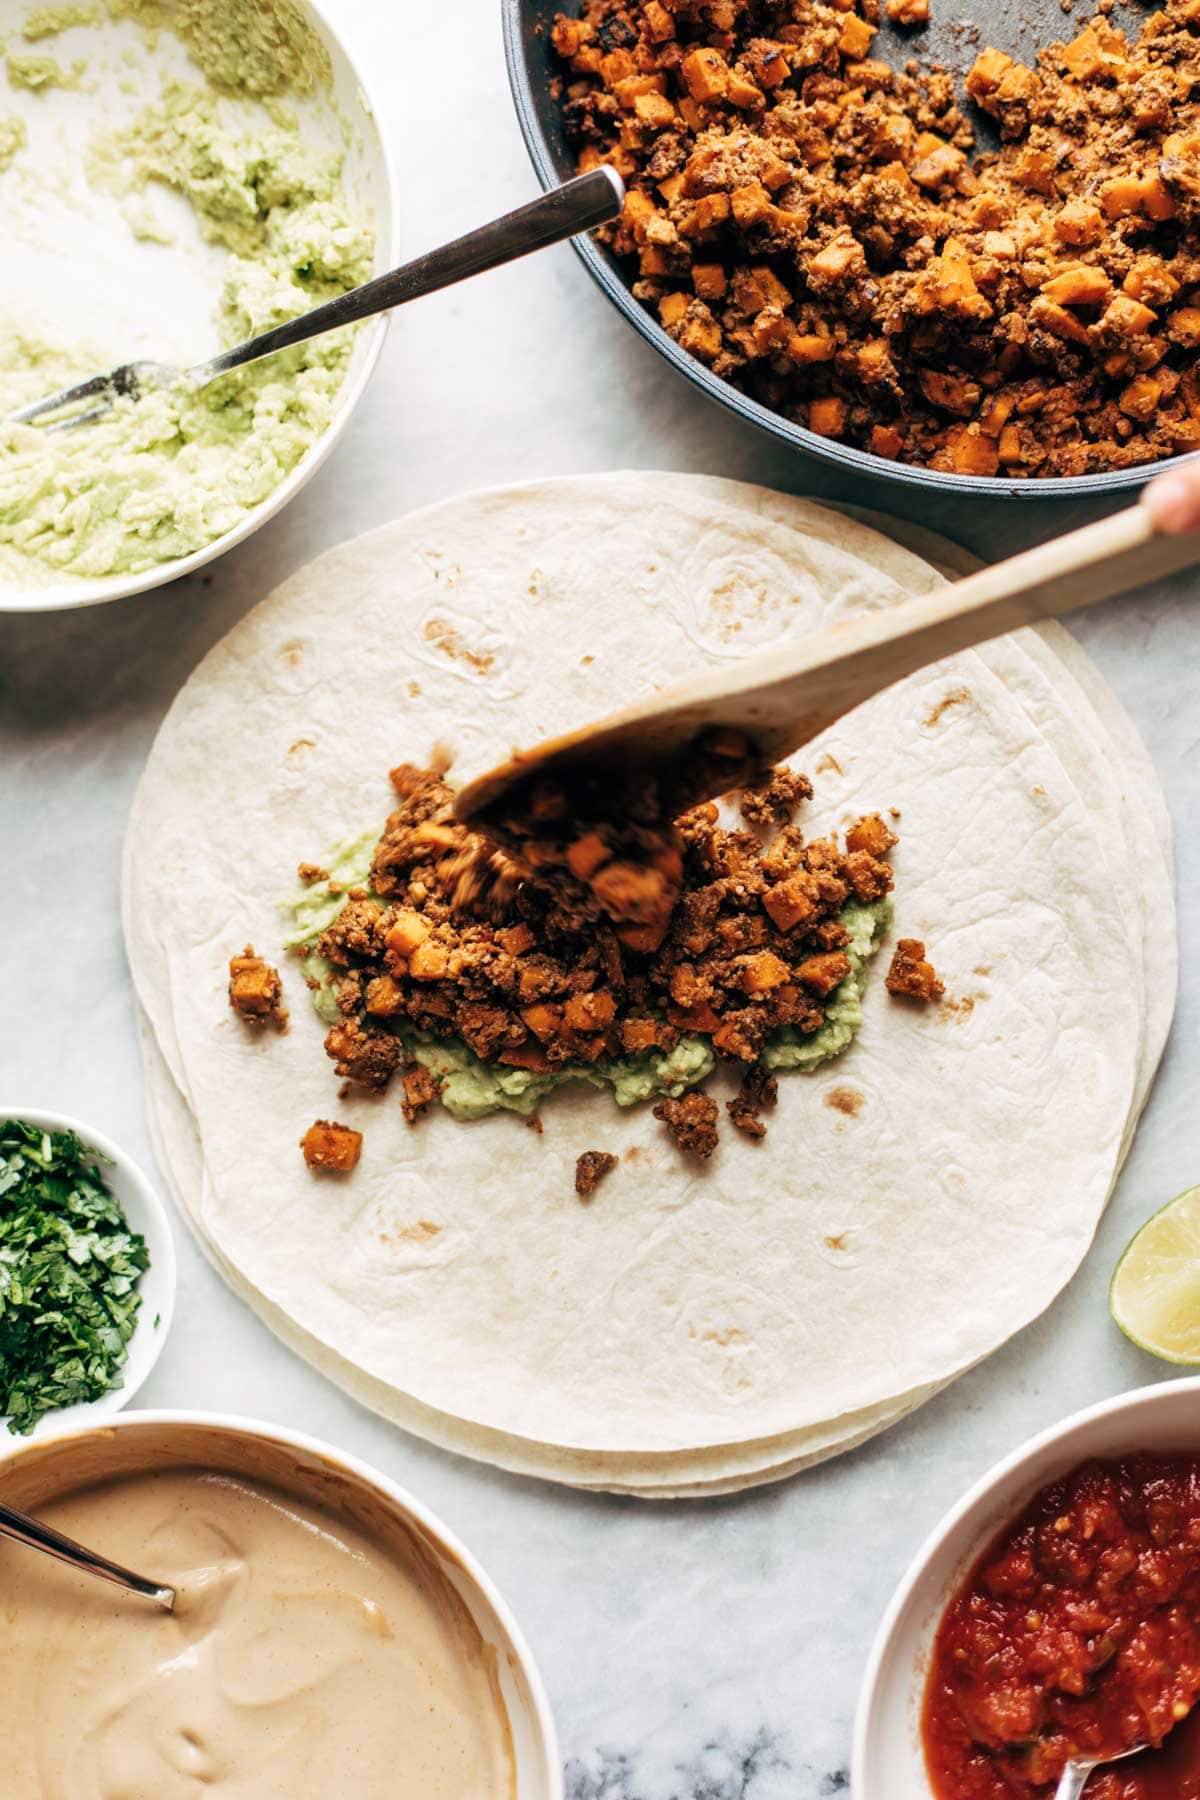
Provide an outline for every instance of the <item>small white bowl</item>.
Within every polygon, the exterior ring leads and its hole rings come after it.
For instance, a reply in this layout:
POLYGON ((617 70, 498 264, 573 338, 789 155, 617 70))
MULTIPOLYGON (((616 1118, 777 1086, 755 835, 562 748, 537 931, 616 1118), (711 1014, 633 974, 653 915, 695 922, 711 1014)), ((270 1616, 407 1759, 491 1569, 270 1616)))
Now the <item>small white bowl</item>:
MULTIPOLYGON (((120 343, 117 312, 129 337, 127 359, 198 361, 217 347, 206 334, 209 311, 220 290, 219 270, 199 264, 194 249, 137 242, 121 221, 115 202, 105 201, 81 226, 78 195, 59 196, 54 178, 84 162, 89 132, 127 118, 147 96, 130 96, 131 72, 122 59, 122 47, 134 39, 136 24, 120 19, 66 32, 46 47, 66 64, 78 54, 87 61, 87 77, 80 90, 49 88, 34 95, 7 89, 4 110, 24 117, 31 143, 45 147, 36 191, 18 179, 19 163, 0 187, 0 238, 10 235, 20 251, 0 309, 27 315, 42 326, 62 309, 80 317, 79 342, 102 336, 120 343), (30 211, 36 215, 36 236, 30 245, 30 211)), ((316 473, 345 431, 376 366, 388 327, 386 314, 361 325, 329 425, 285 479, 232 529, 189 556, 164 562, 134 575, 18 577, 0 572, 0 612, 54 611, 98 604, 143 592, 194 572, 245 539, 281 510, 316 473)), ((337 117, 330 118, 326 135, 345 155, 345 185, 376 229, 375 273, 385 272, 397 262, 398 206, 394 172, 367 77, 361 73, 317 0, 295 0, 329 53, 337 117)), ((29 0, 0 0, 0 42, 19 43, 20 28, 30 10, 29 0)), ((164 76, 180 73, 173 63, 163 68, 164 76)))
POLYGON ((851 1787, 855 1800, 932 1800, 921 1742, 921 1710, 930 1652, 945 1607, 988 1544, 1043 1487, 1090 1458, 1114 1458, 1139 1452, 1200 1454, 1200 1376, 1129 1392, 1084 1410, 1033 1438, 990 1470, 944 1518, 921 1548, 886 1612, 872 1647, 856 1717, 851 1787))
POLYGON ((118 1146, 88 1124, 67 1115, 19 1105, 0 1105, 0 1120, 14 1119, 51 1132, 73 1131, 85 1147, 95 1150, 103 1160, 100 1171, 122 1209, 131 1229, 145 1237, 151 1262, 140 1284, 142 1301, 122 1372, 123 1385, 90 1402, 81 1403, 47 1414, 26 1437, 10 1433, 5 1420, 0 1416, 0 1449, 38 1442, 70 1426, 91 1424, 114 1414, 127 1405, 149 1376, 167 1339, 173 1316, 177 1282, 176 1256, 172 1232, 164 1205, 138 1165, 118 1146))
POLYGON ((433 1552, 441 1570, 466 1607, 493 1655, 496 1680, 507 1713, 515 1752, 517 1800, 563 1800, 563 1783, 557 1735, 540 1673, 513 1615, 481 1565, 433 1513, 403 1488, 371 1466, 311 1436, 267 1423, 207 1412, 146 1410, 128 1413, 107 1422, 101 1430, 81 1425, 34 1444, 25 1441, 0 1456, 0 1498, 35 1512, 39 1501, 68 1490, 76 1481, 82 1444, 88 1443, 86 1462, 89 1482, 146 1467, 205 1465, 243 1474, 251 1461, 243 1446, 254 1443, 254 1473, 285 1488, 308 1475, 322 1482, 322 1504, 361 1511, 362 1501, 377 1507, 380 1501, 433 1552))

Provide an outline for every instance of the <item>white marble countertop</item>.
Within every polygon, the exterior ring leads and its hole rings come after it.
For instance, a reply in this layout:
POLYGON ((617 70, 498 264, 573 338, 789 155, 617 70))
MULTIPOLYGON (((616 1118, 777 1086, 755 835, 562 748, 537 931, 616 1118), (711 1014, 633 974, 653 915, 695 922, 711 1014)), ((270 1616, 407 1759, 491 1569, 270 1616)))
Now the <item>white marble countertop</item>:
MULTIPOLYGON (((664 1506, 581 1496, 511 1478, 437 1452, 377 1421, 291 1357, 228 1292, 180 1229, 181 1285, 175 1329, 143 1398, 148 1405, 220 1407, 305 1428, 370 1459, 422 1495, 481 1556, 515 1607, 544 1670, 562 1735, 569 1800, 819 1800, 846 1790, 851 1716, 868 1644, 889 1594, 926 1531, 971 1480, 1023 1438, 1085 1402, 1164 1376, 1109 1325, 1104 1289, 1116 1254, 1138 1221, 1200 1174, 1197 768, 1200 761, 1200 612, 1183 581, 1079 618, 1076 629, 1141 726, 1166 786, 1179 837, 1183 988, 1173 1043, 1119 1191, 1083 1273, 1040 1323, 905 1424, 854 1454, 789 1483, 731 1501, 664 1506)), ((5 979, 0 1101, 62 1108, 93 1122, 154 1168, 143 1114, 132 998, 118 925, 118 852, 127 806, 154 729, 180 683, 207 647, 288 572, 332 544, 452 492, 523 477, 631 466, 704 471, 906 512, 993 557, 1081 520, 1079 507, 929 500, 843 479, 791 456, 697 397, 635 337, 564 248, 415 306, 395 321, 378 375, 341 448, 287 512, 204 574, 129 602, 73 614, 0 620, 0 931, 5 979)), ((405 250, 415 253, 532 195, 535 186, 507 96, 496 0, 326 0, 356 50, 374 69, 406 196, 405 250), (455 108, 443 113, 438 69, 455 70, 455 108)))

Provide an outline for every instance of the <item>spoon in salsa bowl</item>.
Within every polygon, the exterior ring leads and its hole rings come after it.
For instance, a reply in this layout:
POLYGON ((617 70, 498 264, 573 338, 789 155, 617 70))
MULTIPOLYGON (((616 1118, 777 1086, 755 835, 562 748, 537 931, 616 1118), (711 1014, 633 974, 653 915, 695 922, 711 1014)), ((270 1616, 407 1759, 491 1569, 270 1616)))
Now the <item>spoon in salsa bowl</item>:
POLYGON ((1053 1800, 1080 1800, 1091 1777, 1097 1770, 1104 1769, 1144 1753, 1150 1747, 1141 1743, 1128 1750, 1099 1758, 1072 1759, 1066 1764, 1053 1800))
POLYGON ((87 1548, 44 1523, 0 1502, 0 1535, 41 1551, 71 1566, 153 1601, 168 1613, 174 1609, 177 1594, 173 1587, 147 1579, 87 1548))
POLYGON ((1092 1776, 1119 1763, 1132 1765, 1122 1771, 1121 1795, 1128 1791, 1137 1800, 1190 1800, 1190 1796, 1200 1793, 1200 1709, 1192 1708, 1156 1747, 1144 1744, 1122 1752, 1098 1758, 1073 1758, 1064 1769, 1053 1800, 1087 1800, 1093 1790, 1090 1786, 1092 1776))

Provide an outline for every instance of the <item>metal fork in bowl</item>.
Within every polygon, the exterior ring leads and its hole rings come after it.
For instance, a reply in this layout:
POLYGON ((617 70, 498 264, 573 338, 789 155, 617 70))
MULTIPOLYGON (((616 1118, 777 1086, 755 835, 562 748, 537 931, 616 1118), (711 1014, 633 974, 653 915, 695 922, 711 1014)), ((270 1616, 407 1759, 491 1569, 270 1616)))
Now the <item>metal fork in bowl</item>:
POLYGON ((625 186, 615 170, 603 164, 498 219, 214 357, 186 369, 150 361, 126 362, 6 415, 9 422, 38 424, 48 431, 75 429, 103 418, 121 398, 139 399, 150 390, 181 384, 196 391, 223 374, 310 339, 393 308, 603 224, 620 214, 625 186))

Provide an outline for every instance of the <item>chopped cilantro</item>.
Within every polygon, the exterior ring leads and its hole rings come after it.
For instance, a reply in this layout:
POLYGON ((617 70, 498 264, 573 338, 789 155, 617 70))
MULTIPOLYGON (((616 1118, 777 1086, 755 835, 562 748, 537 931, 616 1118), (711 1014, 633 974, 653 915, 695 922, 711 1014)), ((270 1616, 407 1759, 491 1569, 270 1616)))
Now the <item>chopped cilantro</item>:
POLYGON ((73 1133, 50 1133, 21 1121, 0 1122, 0 1415, 13 1433, 27 1434, 47 1411, 98 1398, 119 1385, 141 1300, 137 1284, 150 1263, 144 1238, 132 1231, 96 1165, 98 1153, 85 1147, 73 1133))

